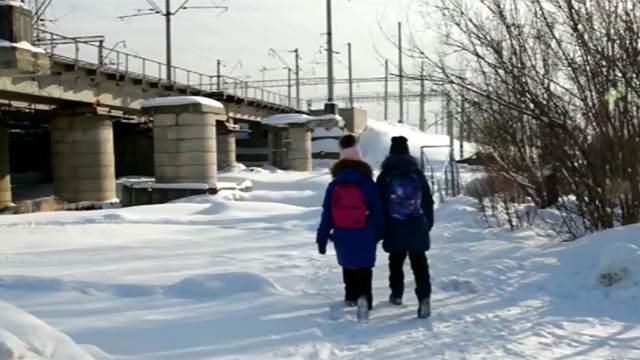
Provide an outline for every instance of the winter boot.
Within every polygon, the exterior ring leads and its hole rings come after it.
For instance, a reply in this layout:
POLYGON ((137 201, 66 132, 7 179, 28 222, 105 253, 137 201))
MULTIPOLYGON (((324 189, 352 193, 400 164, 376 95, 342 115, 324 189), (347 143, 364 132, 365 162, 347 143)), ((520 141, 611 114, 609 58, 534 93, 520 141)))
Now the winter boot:
POLYGON ((392 295, 390 295, 389 298, 389 302, 393 305, 402 305, 402 298, 396 297, 395 297, 392 295))
POLYGON ((431 316, 431 307, 430 300, 431 299, 427 298, 422 300, 419 304, 418 313, 418 318, 425 319, 431 316))
POLYGON ((357 305, 357 301, 349 300, 345 300, 344 303, 345 307, 356 307, 357 305))
POLYGON ((367 322, 369 319, 369 306, 368 301, 366 296, 362 296, 358 299, 357 304, 357 320, 360 322, 367 322))

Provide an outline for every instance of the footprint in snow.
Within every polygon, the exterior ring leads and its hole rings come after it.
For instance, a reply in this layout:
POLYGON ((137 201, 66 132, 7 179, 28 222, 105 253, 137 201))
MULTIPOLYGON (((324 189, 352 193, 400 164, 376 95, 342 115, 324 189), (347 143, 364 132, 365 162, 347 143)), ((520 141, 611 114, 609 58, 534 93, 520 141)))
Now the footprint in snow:
POLYGON ((445 279, 438 282, 437 284, 440 289, 445 292, 458 292, 466 294, 475 294, 479 292, 479 290, 476 286, 471 280, 453 277, 451 278, 445 279))

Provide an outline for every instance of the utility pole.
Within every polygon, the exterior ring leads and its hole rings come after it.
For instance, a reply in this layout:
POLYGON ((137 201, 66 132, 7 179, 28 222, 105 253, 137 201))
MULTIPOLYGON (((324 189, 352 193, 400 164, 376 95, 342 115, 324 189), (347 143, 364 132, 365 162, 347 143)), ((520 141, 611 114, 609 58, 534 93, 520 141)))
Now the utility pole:
POLYGON ((426 130, 425 107, 425 75, 424 60, 421 64, 420 87, 420 106, 419 121, 419 125, 420 131, 424 133, 426 130))
POLYGON ((353 88, 353 74, 352 53, 352 44, 348 43, 348 61, 349 83, 349 107, 352 108, 354 107, 353 88))
POLYGON ((299 61, 300 59, 299 54, 299 50, 297 47, 294 51, 295 55, 295 59, 296 91, 296 109, 301 109, 301 103, 300 84, 300 68, 299 61))
POLYGON ((404 104, 403 87, 403 66, 402 59, 403 61, 402 46, 402 23, 398 21, 398 45, 399 67, 399 115, 400 115, 399 119, 399 123, 403 123, 403 108, 404 104))
POLYGON ((450 94, 447 93, 445 102, 446 104, 446 118, 447 134, 449 137, 449 156, 450 180, 451 192, 453 196, 456 196, 456 178, 454 162, 455 162, 454 143, 454 124, 452 111, 451 106, 451 99, 450 94))
POLYGON ((171 0, 166 0, 165 5, 165 13, 164 13, 166 25, 166 54, 167 76, 166 74, 167 81, 172 82, 172 46, 171 19, 173 15, 171 11, 171 0))
POLYGON ((54 0, 34 0, 33 5, 33 9, 32 13, 33 15, 33 19, 32 26, 36 28, 36 35, 39 35, 39 30, 41 22, 45 21, 44 16, 46 12, 51 5, 54 0))
MULTIPOLYGON (((260 71, 262 72, 262 80, 263 82, 265 81, 266 71, 268 70, 264 65, 260 71)), ((261 100, 264 100, 264 91, 265 91, 264 87, 261 87, 261 100)))
MULTIPOLYGON (((262 83, 264 83, 266 78, 266 73, 270 71, 275 71, 283 69, 286 69, 290 71, 290 69, 287 65, 283 68, 277 67, 279 68, 268 68, 264 66, 259 70, 262 74, 262 83)), ((265 100, 265 87, 260 87, 261 95, 261 100, 265 100)), ((291 81, 289 76, 288 84, 288 88, 291 89, 291 81)))
POLYGON ((466 116, 465 112, 466 104, 466 99, 464 95, 462 95, 461 100, 460 110, 459 131, 459 143, 460 159, 464 159, 465 155, 464 150, 465 130, 466 124, 466 116))
POLYGON ((288 67, 287 66, 288 78, 288 103, 287 103, 289 107, 292 107, 292 69, 288 67))
POLYGON ((35 38, 39 41, 41 37, 40 34, 40 28, 39 19, 37 18, 38 14, 38 10, 40 6, 39 0, 34 0, 33 3, 33 11, 32 13, 33 17, 33 21, 32 25, 34 29, 35 33, 35 38))
POLYGON ((384 121, 388 121, 389 117, 388 106, 389 99, 388 98, 389 93, 388 89, 389 75, 389 63, 388 59, 385 59, 385 68, 384 89, 384 121))
MULTIPOLYGON (((99 40, 98 49, 98 64, 101 68, 104 64, 104 40, 100 41, 99 40)), ((38 38, 39 40, 39 37, 38 38)))
POLYGON ((221 91, 221 72, 222 62, 219 58, 217 61, 217 70, 216 74, 217 82, 217 91, 221 91))
MULTIPOLYGON (((276 49, 271 48, 269 51, 269 55, 276 58, 284 65, 284 69, 287 70, 287 78, 288 100, 288 106, 291 107, 293 106, 292 90, 292 74, 294 70, 290 67, 288 63, 281 57, 276 49)), ((299 104, 300 92, 300 85, 299 74, 300 70, 299 65, 299 52, 297 48, 292 51, 287 51, 294 53, 296 57, 295 61, 296 82, 296 89, 298 101, 297 104, 299 104)))
POLYGON ((408 125, 410 122, 410 118, 411 120, 410 113, 410 105, 411 105, 409 100, 407 100, 406 107, 406 114, 404 118, 403 117, 403 121, 407 123, 408 125))
POLYGON ((224 13, 229 8, 225 6, 188 6, 192 0, 185 0, 176 10, 172 10, 171 4, 171 0, 165 0, 165 5, 164 10, 157 4, 155 0, 147 0, 147 3, 152 7, 145 9, 137 9, 135 13, 117 17, 121 20, 150 15, 160 15, 165 17, 166 39, 166 65, 167 69, 166 74, 166 80, 170 82, 173 80, 172 43, 172 17, 173 17, 183 10, 190 9, 222 9, 224 13))
POLYGON ((333 80, 334 75, 333 62, 333 44, 332 21, 332 11, 331 0, 327 0, 327 61, 328 93, 328 103, 332 103, 334 100, 334 87, 333 80))

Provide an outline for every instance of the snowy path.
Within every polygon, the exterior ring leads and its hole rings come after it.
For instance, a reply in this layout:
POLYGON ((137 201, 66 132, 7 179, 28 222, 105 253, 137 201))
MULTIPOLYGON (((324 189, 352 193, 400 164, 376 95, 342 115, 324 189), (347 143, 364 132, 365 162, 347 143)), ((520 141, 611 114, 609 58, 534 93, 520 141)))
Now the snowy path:
POLYGON ((245 172, 227 175, 224 181, 249 177, 255 184, 256 192, 199 198, 175 204, 86 213, 39 214, 0 217, 0 299, 25 310, 72 337, 98 359, 209 359, 213 358, 282 359, 564 359, 576 358, 627 359, 640 358, 640 303, 637 283, 620 288, 600 289, 592 279, 594 265, 580 260, 591 253, 581 247, 570 253, 567 246, 538 237, 532 232, 511 233, 504 230, 486 230, 481 226, 471 200, 462 198, 443 205, 437 212, 430 259, 434 284, 434 317, 428 321, 414 319, 416 305, 408 263, 406 304, 398 308, 387 304, 386 256, 381 250, 374 274, 374 311, 369 325, 357 324, 352 309, 335 321, 329 309, 342 297, 341 273, 331 250, 325 258, 316 254, 314 235, 320 212, 318 206, 329 178, 326 173, 307 174, 245 172))

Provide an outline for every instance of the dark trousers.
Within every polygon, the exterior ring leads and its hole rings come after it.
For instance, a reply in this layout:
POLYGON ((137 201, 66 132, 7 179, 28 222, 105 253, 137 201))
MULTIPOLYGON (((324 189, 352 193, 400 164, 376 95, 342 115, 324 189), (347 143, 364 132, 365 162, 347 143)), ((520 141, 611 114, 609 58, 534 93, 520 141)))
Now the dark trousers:
POLYGON ((419 301, 430 298, 432 290, 428 262, 425 251, 408 252, 391 252, 389 255, 389 266, 390 274, 389 279, 392 297, 402 298, 404 291, 404 276, 403 267, 408 254, 416 283, 415 293, 419 301))
POLYGON ((345 301, 357 301, 362 296, 366 296, 369 306, 371 311, 373 298, 372 295, 372 274, 373 272, 371 268, 361 268, 351 269, 343 267, 343 279, 345 286, 345 301))

